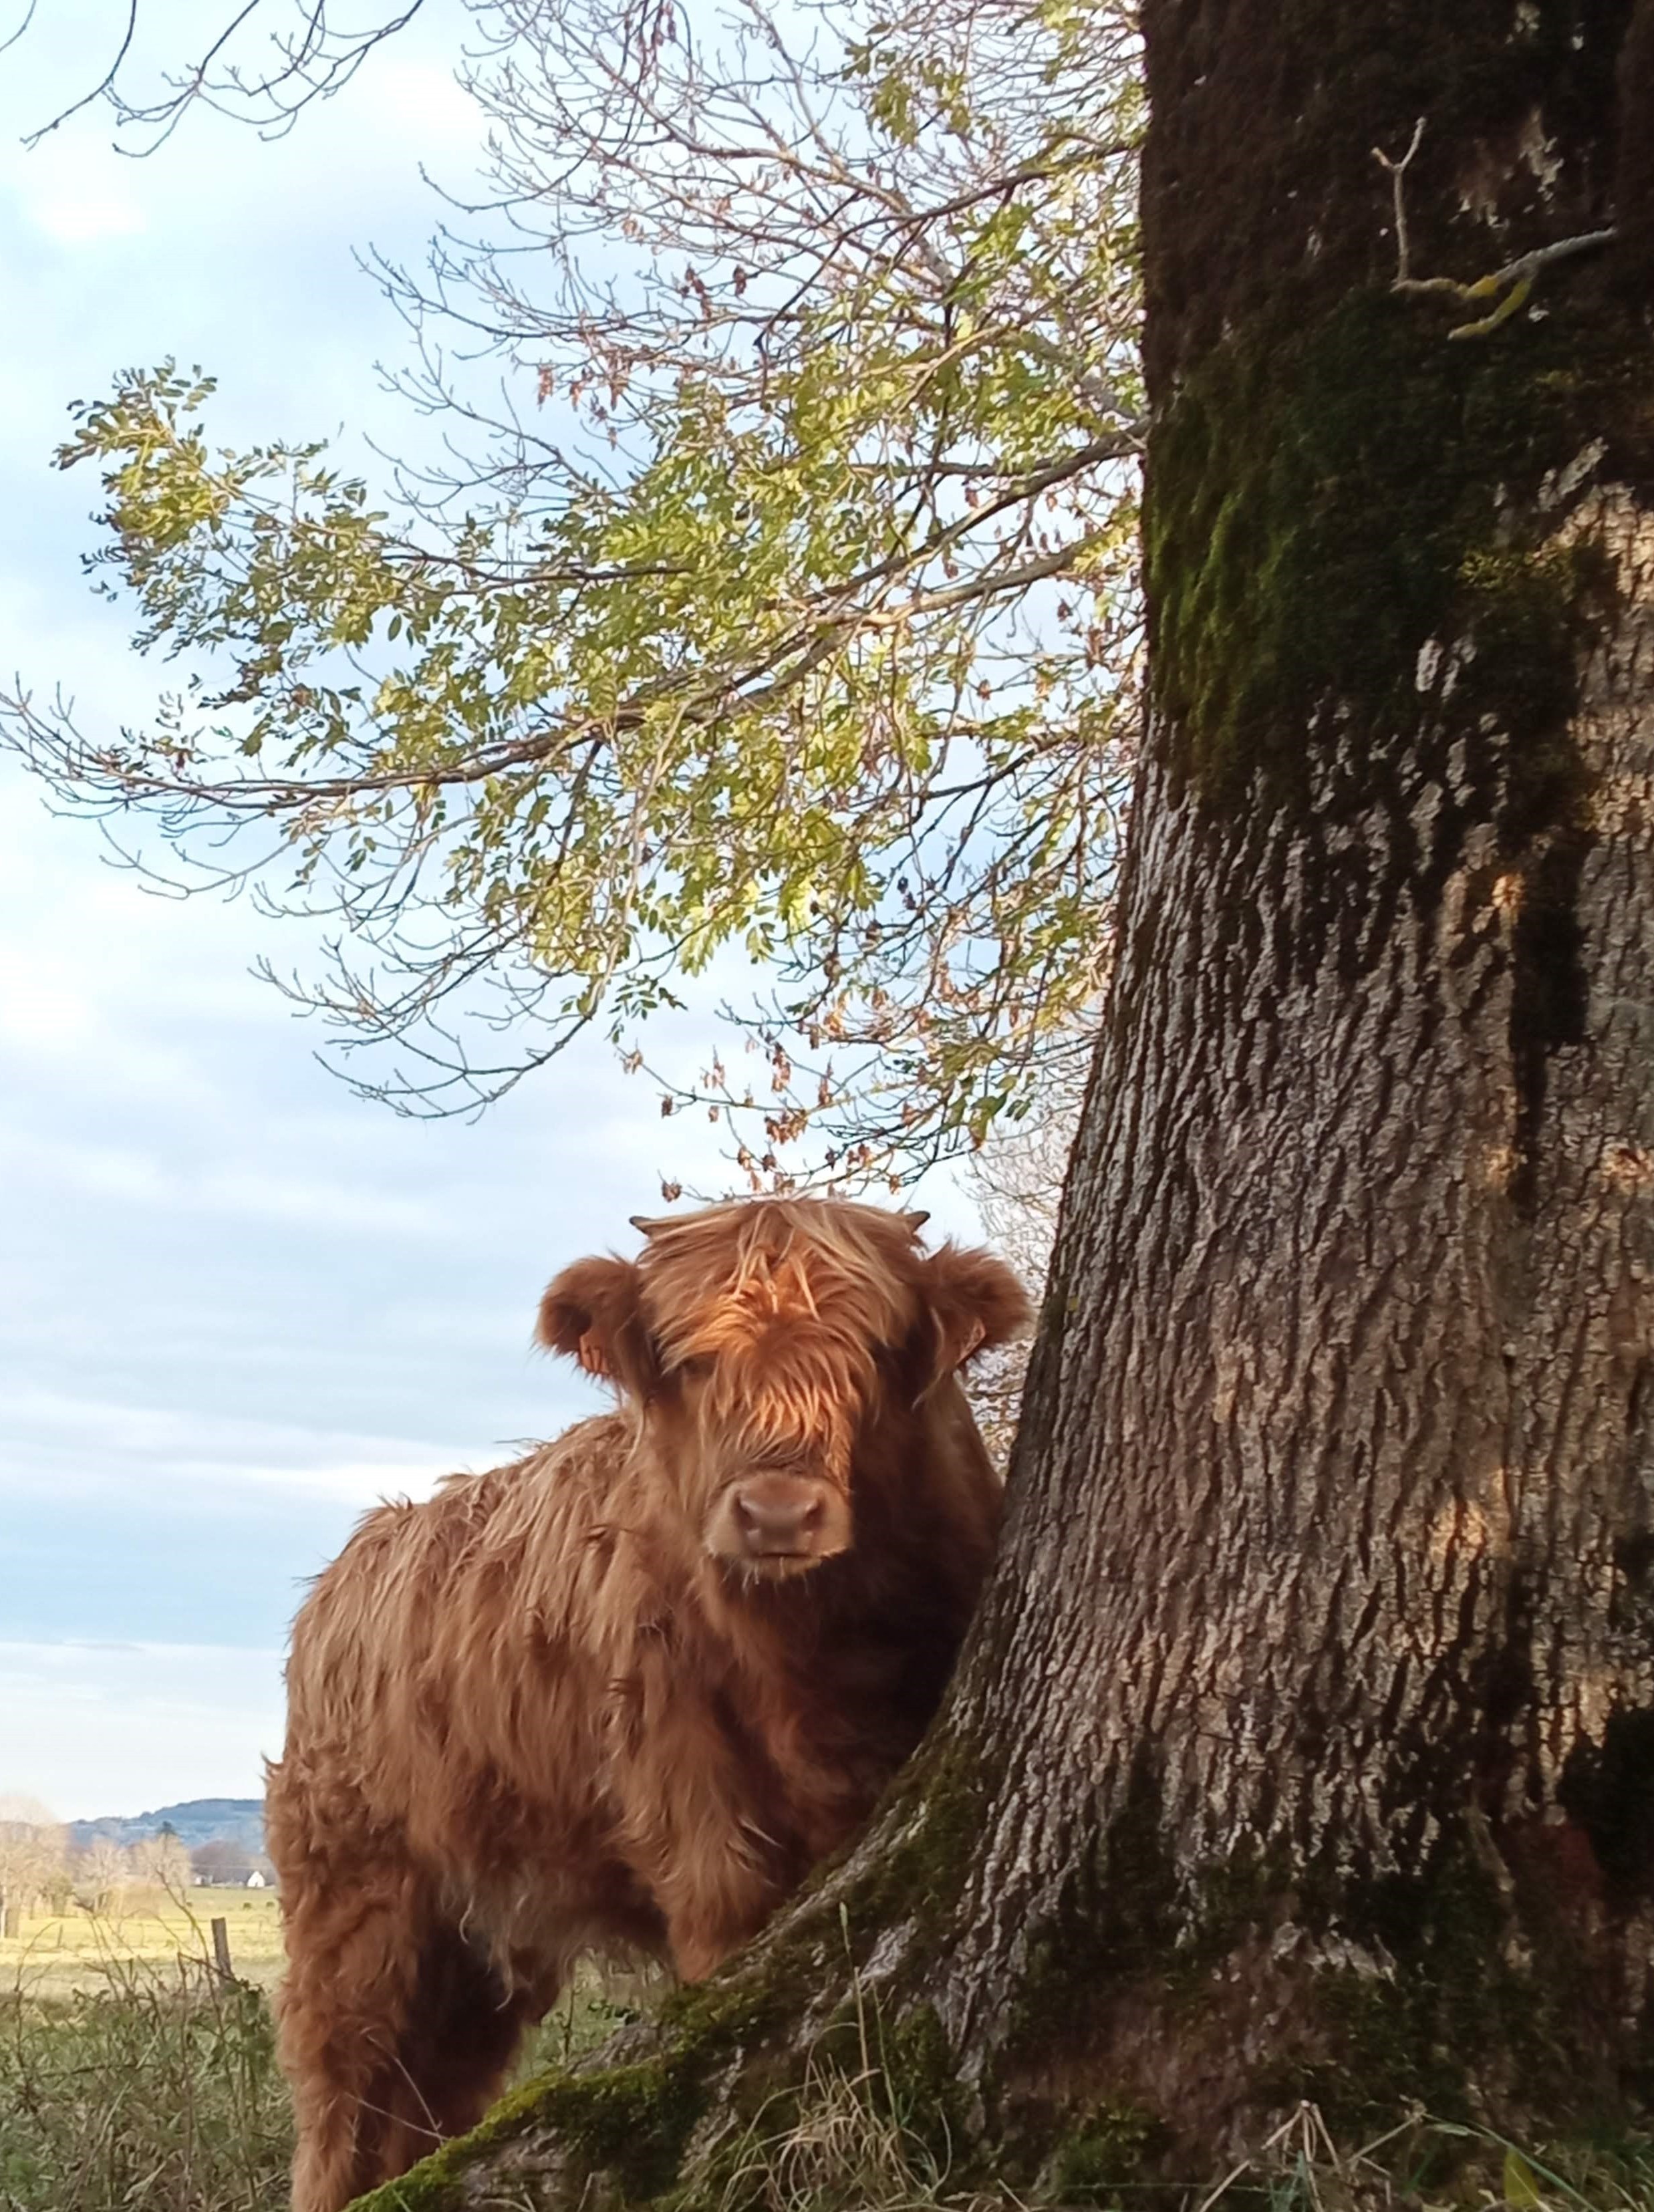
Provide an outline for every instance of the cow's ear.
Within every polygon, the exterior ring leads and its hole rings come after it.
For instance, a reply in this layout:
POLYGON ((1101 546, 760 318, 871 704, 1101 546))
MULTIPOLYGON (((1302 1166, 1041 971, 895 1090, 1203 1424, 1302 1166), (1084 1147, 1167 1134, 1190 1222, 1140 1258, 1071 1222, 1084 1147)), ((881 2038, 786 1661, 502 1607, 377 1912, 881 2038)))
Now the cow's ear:
POLYGON ((654 1348, 642 1313, 639 1271, 632 1262, 615 1258, 593 1258, 575 1262, 554 1279, 541 1299, 537 1328, 538 1340, 548 1348, 574 1358, 587 1373, 615 1382, 642 1401, 649 1395, 657 1375, 654 1348))
POLYGON ((1031 1306, 1023 1285, 1007 1266, 988 1253, 948 1245, 924 1261, 921 1270, 921 1293, 933 1324, 934 1376, 951 1372, 978 1353, 1025 1333, 1031 1319, 1031 1306))

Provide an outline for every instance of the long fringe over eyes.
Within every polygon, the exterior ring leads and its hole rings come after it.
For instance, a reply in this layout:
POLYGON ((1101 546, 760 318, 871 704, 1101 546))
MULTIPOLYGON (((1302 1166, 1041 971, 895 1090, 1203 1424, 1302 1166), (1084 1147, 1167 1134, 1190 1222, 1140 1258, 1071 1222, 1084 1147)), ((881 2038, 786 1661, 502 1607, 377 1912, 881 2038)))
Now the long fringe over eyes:
POLYGON ((305 1603, 293 1632, 286 1751, 269 1777, 268 1838, 281 1876, 289 1969, 281 2001, 281 2046, 299 2121, 293 2212, 334 2212, 477 2118, 503 2075, 525 2024, 547 2009, 576 1958, 592 1949, 665 1954, 688 1980, 712 1973, 822 1857, 848 1840, 934 1716, 991 1558, 1000 1491, 952 1371, 961 1358, 1019 1326, 1026 1304, 1010 1273, 983 1254, 920 1251, 910 1220, 849 1205, 796 1200, 723 1207, 652 1228, 641 1259, 576 1261, 545 1293, 542 1340, 621 1385, 625 1410, 584 1422, 511 1467, 450 1479, 424 1504, 385 1505, 367 1516, 305 1603), (769 1586, 727 1574, 682 1509, 684 1431, 652 1394, 658 1363, 714 1352, 708 1387, 727 1417, 769 1439, 838 1421, 854 1401, 854 1541, 820 1568, 769 1586), (881 1353, 913 1341, 933 1361, 934 1379, 918 1394, 885 1388, 881 1353))

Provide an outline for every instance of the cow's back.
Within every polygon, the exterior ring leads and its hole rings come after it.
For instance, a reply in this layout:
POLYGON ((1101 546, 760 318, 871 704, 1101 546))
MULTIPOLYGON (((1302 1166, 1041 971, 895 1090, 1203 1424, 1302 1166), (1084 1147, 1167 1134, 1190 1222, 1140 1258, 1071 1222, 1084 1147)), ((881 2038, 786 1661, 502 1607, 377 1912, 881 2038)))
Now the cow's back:
POLYGON ((623 1474, 631 1435, 626 1421, 613 1414, 583 1422, 519 1462, 481 1474, 450 1476, 428 1501, 384 1504, 364 1516, 295 1620, 288 1675, 289 1723, 283 1761, 271 1771, 270 1844, 277 1865, 363 1832, 399 1832, 416 1856, 441 1869, 473 1869, 525 1849, 525 1826, 589 1827, 594 1691, 603 1668, 601 1576, 606 1504, 623 1474))

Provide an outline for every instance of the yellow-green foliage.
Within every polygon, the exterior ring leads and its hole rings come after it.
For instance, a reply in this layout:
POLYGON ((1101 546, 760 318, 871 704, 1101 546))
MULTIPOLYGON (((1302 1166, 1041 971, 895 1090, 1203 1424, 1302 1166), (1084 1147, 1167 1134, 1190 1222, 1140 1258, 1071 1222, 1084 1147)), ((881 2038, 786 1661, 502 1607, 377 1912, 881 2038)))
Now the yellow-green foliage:
MULTIPOLYGON (((628 1031, 724 951, 792 969, 781 1032, 827 1056, 837 1042, 873 1051, 860 1077, 811 1078, 753 1107, 755 1172, 814 1115, 853 1131, 871 1116, 892 1151, 969 1141, 1021 1096, 1042 1039, 1090 1006, 1102 971, 1115 817, 1134 717, 1136 373, 1133 151, 1141 123, 1133 21, 1117 0, 887 10, 851 3, 812 18, 801 93, 851 194, 754 173, 730 117, 753 90, 737 57, 697 40, 684 245, 660 246, 658 175, 628 191, 623 159, 581 169, 577 132, 538 154, 560 181, 533 196, 636 274, 646 307, 535 310, 534 368, 512 362, 513 404, 547 407, 527 449, 502 430, 480 481, 438 510, 377 495, 313 443, 219 450, 204 428, 211 380, 162 367, 82 407, 61 462, 96 470, 106 489, 100 575, 137 603, 140 640, 181 657, 186 683, 153 729, 88 747, 15 702, 12 726, 70 798, 178 796, 169 828, 279 822, 301 906, 331 891, 384 957, 327 999, 342 1022, 393 1036, 456 1003, 427 986, 481 968, 537 991, 538 1053, 598 1016, 628 1031), (744 88, 727 109, 706 82, 723 65, 744 88), (912 215, 892 220, 896 173, 912 215), (398 961, 423 980, 404 1000, 398 961)), ((777 144, 797 135, 781 65, 765 73, 777 144)), ((670 52, 649 72, 649 99, 669 100, 670 52)))

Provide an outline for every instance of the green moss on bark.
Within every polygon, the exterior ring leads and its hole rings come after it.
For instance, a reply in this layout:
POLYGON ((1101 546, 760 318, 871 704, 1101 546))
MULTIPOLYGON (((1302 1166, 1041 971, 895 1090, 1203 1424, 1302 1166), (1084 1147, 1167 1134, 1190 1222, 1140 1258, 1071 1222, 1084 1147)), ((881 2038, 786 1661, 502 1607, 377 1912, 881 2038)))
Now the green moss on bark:
POLYGON ((464 2177, 514 2142, 532 2145, 536 2168, 552 2161, 566 2177, 569 2202, 612 2197, 627 2203, 653 2201, 676 2193, 690 2136, 709 2108, 716 2077, 733 2053, 760 2037, 775 2008, 775 1994, 759 1986, 713 1984, 683 1988, 667 1996, 651 2027, 660 2045, 638 2059, 543 2073, 501 2100, 477 2129, 443 2147, 409 2172, 359 2200, 356 2212, 453 2212, 468 2201, 464 2177))
POLYGON ((1370 2133, 1412 2105, 1448 2121, 1474 2122, 1494 2107, 1509 2117, 1537 2112, 1550 2128, 1593 2121, 1606 2111, 1624 2114, 1623 2086, 1604 2062, 1596 1995, 1582 1971, 1578 1924, 1556 1911, 1541 1881, 1517 1881, 1479 1823, 1445 1841, 1420 1875, 1392 1876, 1345 1894, 1336 1925, 1317 1938, 1324 1961, 1315 1969, 1313 2030, 1259 2081, 1260 2091, 1315 2101, 1336 2132, 1370 2133), (1359 1964, 1339 1962, 1339 1938, 1356 1945, 1359 1964))
POLYGON ((1154 2178, 1155 2161, 1171 2144, 1171 2133, 1162 2119, 1139 2105, 1101 2103, 1088 2107, 1058 2142, 1040 2172, 1033 2189, 1037 2200, 1061 2204, 1107 2204, 1123 2189, 1130 2189, 1154 2178))
POLYGON ((1361 742, 1412 744, 1426 724, 1459 732, 1499 731, 1509 742, 1508 828, 1517 836, 1563 819, 1578 795, 1579 770, 1567 742, 1582 648, 1612 579, 1587 537, 1557 539, 1571 494, 1564 475, 1597 440, 1605 471, 1644 482, 1654 460, 1654 364, 1641 321, 1584 309, 1509 328, 1482 344, 1452 344, 1429 303, 1365 291, 1304 331, 1270 327, 1234 336, 1203 361, 1159 422, 1152 438, 1145 527, 1155 691, 1178 775, 1217 805, 1234 805, 1260 775, 1282 803, 1304 795, 1315 753, 1350 732, 1361 742))
POLYGON ((503 2146, 533 2135, 555 2145, 561 2163, 580 2179, 569 2195, 583 2200, 593 2175, 608 2177, 624 2202, 651 2199, 670 2186, 691 2130, 705 2107, 704 2087, 696 2069, 668 2055, 660 2059, 613 2066, 580 2075, 562 2072, 538 2076, 502 2100, 479 2127, 357 2202, 356 2212, 453 2212, 468 2200, 463 2181, 467 2170, 484 2163, 503 2146))
POLYGON ((1063 2041, 1081 2049, 1122 1987, 1152 1984, 1168 2005, 1201 2003, 1211 1973, 1253 1930, 1271 1924, 1293 1885, 1285 1854, 1242 1844, 1222 1863, 1207 1868, 1195 1888, 1178 1873, 1166 1848, 1161 1796, 1152 1762, 1145 1756, 1134 1765, 1122 1802, 1093 1852, 1077 1860, 1059 1910, 1045 1929, 1030 1936, 1020 1999, 1005 2047, 1013 2069, 1063 2041))
POLYGON ((970 2134, 965 2099, 957 2069, 957 2060, 937 2013, 932 2006, 919 2003, 879 2027, 876 2054, 892 2116, 913 2138, 923 2144, 939 2166, 960 2178, 968 2162, 966 2149, 970 2134))
POLYGON ((885 1834, 894 1820, 901 1823, 898 1834, 846 1885, 841 1879, 831 1881, 858 1961, 884 1932, 910 1923, 915 1934, 915 1956, 921 1956, 950 1922, 1002 1770, 1002 1761, 988 1759, 959 1735, 952 1734, 932 1739, 906 1770, 880 1809, 879 1832, 885 1834))
POLYGON ((462 2200, 445 2149, 425 2160, 407 2173, 354 2201, 349 2212, 456 2212, 462 2200))
POLYGON ((1143 1762, 1092 1862, 1075 1868, 1067 1905, 1031 1952, 1014 2031, 987 2084, 991 2132, 1009 2150, 1018 2186, 1042 2189, 1069 2155, 1077 2171, 1061 2193, 1078 2198, 1082 2168, 1096 2191, 1174 2170, 1190 2147, 1262 2131, 1303 2098, 1316 2103, 1337 2136, 1373 2136, 1414 2105, 1448 2120, 1538 2125, 1548 2136, 1647 2120, 1651 2078, 1623 2030, 1646 1993, 1615 1985, 1615 1933, 1602 1906, 1645 1895, 1653 1825, 1645 1723, 1622 1729, 1575 1774, 1573 1820, 1513 1823, 1497 1838, 1474 1809, 1452 1819, 1413 1869, 1357 1881, 1343 1865, 1296 1865, 1284 1850, 1244 1845, 1222 1863, 1181 1873, 1168 1849, 1152 1770, 1143 1762))

